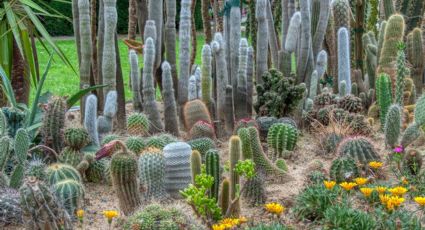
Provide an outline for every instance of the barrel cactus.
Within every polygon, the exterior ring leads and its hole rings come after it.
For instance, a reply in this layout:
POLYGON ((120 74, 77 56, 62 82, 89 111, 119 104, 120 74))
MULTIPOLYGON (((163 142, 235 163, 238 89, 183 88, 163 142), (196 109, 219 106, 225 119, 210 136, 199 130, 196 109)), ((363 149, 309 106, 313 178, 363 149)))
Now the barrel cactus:
POLYGON ((193 139, 199 138, 206 137, 213 139, 215 139, 215 130, 212 124, 208 122, 201 120, 194 124, 190 130, 190 137, 193 139))
POLYGON ((71 127, 73 128, 69 128, 65 129, 64 134, 64 138, 65 144, 73 149, 79 150, 86 146, 89 142, 90 141, 90 137, 86 129, 82 127, 71 127))
POLYGON ((343 97, 338 101, 338 105, 340 109, 341 108, 349 112, 353 113, 357 113, 362 111, 363 109, 363 104, 361 99, 360 98, 350 94, 343 97))
POLYGON ((63 137, 63 130, 65 123, 66 103, 64 99, 59 97, 55 97, 46 105, 43 120, 43 126, 41 127, 41 131, 43 138, 43 143, 48 146, 55 150, 56 152, 60 152, 63 147, 64 142, 63 137))
POLYGON ((192 180, 191 175, 190 158, 192 151, 191 146, 184 142, 175 142, 165 146, 163 150, 165 161, 165 186, 166 190, 173 198, 180 197, 179 191, 187 187, 192 180))
POLYGON ((68 214, 72 216, 78 208, 82 207, 82 204, 84 196, 84 189, 82 184, 78 181, 71 179, 68 179, 60 181, 52 186, 55 194, 58 199, 62 204, 68 213, 68 214))
POLYGON ((366 138, 361 136, 355 137, 348 137, 343 140, 340 144, 337 151, 340 156, 352 157, 355 161, 359 162, 364 165, 365 165, 372 161, 379 161, 380 157, 374 147, 370 140, 366 138))
POLYGON ((333 161, 331 165, 330 172, 330 178, 335 181, 339 183, 342 182, 349 180, 350 178, 354 178, 358 176, 359 175, 359 171, 358 167, 353 159, 342 157, 344 158, 339 158, 333 161))
POLYGON ((148 119, 146 115, 142 113, 132 113, 127 119, 127 131, 130 135, 134 135, 136 136, 138 135, 143 136, 147 134, 148 133, 150 124, 148 119))
POLYGON ((285 151, 293 151, 295 147, 297 141, 298 135, 298 130, 294 127, 290 125, 282 123, 277 123, 270 128, 268 133, 267 140, 269 146, 269 150, 274 159, 284 157, 285 155, 285 151))
POLYGON ((203 162, 205 160, 205 156, 209 149, 214 149, 216 146, 214 142, 211 138, 205 137, 204 138, 200 138, 191 140, 187 142, 190 146, 191 146, 192 150, 196 150, 199 151, 199 152, 203 158, 203 162))
POLYGON ((191 130, 189 129, 197 122, 201 120, 211 123, 212 121, 211 116, 207 107, 203 101, 199 100, 193 100, 186 103, 183 109, 184 119, 184 124, 187 130, 191 130))
POLYGON ((71 166, 66 164, 54 163, 47 167, 46 172, 47 176, 47 180, 50 185, 53 185, 63 180, 71 179, 76 181, 83 182, 79 173, 75 168, 71 166))
POLYGON ((163 202, 168 199, 168 195, 165 190, 164 183, 165 168, 164 157, 162 151, 154 148, 151 148, 144 151, 139 158, 139 168, 141 184, 145 188, 145 192, 143 193, 143 197, 146 202, 148 202, 153 199, 163 202))
POLYGON ((140 154, 145 147, 146 145, 143 139, 144 138, 142 138, 138 136, 131 136, 129 137, 128 137, 125 143, 127 148, 131 151, 137 155, 140 154))

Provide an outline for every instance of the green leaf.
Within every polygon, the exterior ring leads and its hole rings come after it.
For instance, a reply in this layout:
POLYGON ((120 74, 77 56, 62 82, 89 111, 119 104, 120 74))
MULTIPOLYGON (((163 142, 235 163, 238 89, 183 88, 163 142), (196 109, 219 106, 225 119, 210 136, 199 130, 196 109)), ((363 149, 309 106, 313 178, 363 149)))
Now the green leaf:
POLYGON ((15 40, 16 43, 22 55, 23 55, 23 50, 21 42, 20 34, 17 21, 16 20, 16 16, 14 11, 13 10, 13 9, 9 3, 10 2, 4 2, 4 4, 7 20, 14 36, 15 40))
POLYGON ((36 3, 30 0, 19 0, 21 3, 30 7, 47 15, 49 15, 51 14, 46 11, 36 3))
POLYGON ((7 76, 2 67, 0 67, 0 75, 2 80, 3 90, 9 102, 12 106, 13 107, 18 107, 13 90, 13 89, 8 77, 7 76))
POLYGON ((96 85, 83 89, 79 90, 79 91, 67 99, 67 103, 68 109, 70 108, 89 92, 97 89, 106 87, 108 85, 96 85))
POLYGON ((21 36, 22 38, 23 52, 25 59, 26 63, 27 63, 31 74, 32 80, 32 82, 34 85, 35 86, 37 82, 36 73, 35 61, 34 60, 33 52, 29 35, 28 30, 22 23, 19 24, 20 28, 21 36))

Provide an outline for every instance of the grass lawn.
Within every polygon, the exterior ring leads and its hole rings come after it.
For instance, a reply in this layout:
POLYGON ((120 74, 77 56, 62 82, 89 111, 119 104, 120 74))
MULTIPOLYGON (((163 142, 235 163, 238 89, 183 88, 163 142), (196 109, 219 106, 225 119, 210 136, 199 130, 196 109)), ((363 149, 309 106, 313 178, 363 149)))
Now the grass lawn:
MULTIPOLYGON (((59 57, 55 55, 48 75, 43 88, 43 92, 49 91, 55 95, 66 96, 71 95, 79 90, 79 84, 78 67, 76 46, 72 37, 68 39, 58 39, 56 42, 68 58, 72 64, 77 73, 74 73, 72 69, 63 63, 59 57)), ((126 95, 126 99, 132 99, 132 93, 128 83, 129 83, 129 75, 130 69, 128 57, 128 48, 120 38, 119 45, 121 63, 125 85, 126 95)), ((40 73, 43 73, 46 67, 49 58, 49 54, 39 42, 37 45, 38 56, 40 65, 40 73)), ((200 64, 201 62, 201 50, 205 41, 203 35, 198 35, 197 40, 197 53, 195 63, 200 64)), ((141 56, 139 56, 139 66, 143 66, 143 60, 141 56)), ((32 88, 31 95, 31 101, 32 101, 36 91, 32 88)), ((179 42, 177 39, 176 47, 178 56, 179 42)), ((179 61, 177 56, 177 58, 177 64, 179 61)))

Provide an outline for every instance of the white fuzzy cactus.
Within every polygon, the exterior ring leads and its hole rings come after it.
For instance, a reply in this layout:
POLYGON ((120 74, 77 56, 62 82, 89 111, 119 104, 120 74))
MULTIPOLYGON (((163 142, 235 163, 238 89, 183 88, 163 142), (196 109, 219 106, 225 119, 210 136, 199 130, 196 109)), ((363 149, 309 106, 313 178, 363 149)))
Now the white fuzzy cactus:
POLYGON ((163 150, 165 162, 165 186, 167 191, 172 197, 176 198, 180 197, 179 191, 187 187, 192 180, 191 176, 190 157, 192 151, 191 146, 184 142, 177 142, 166 145, 163 150))

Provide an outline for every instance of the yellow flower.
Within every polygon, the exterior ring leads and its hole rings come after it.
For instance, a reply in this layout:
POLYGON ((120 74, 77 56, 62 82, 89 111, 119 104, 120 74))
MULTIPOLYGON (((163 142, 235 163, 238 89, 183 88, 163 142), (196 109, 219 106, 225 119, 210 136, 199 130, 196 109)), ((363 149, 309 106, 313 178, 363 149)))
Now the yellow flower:
POLYGON ((369 197, 372 193, 374 189, 372 188, 362 187, 364 188, 360 188, 361 193, 366 197, 369 197))
POLYGON ((285 209, 285 207, 280 204, 276 203, 269 203, 265 205, 265 209, 269 212, 273 214, 275 214, 280 215, 285 209))
POLYGON ((240 224, 246 223, 248 221, 247 218, 243 217, 240 217, 239 220, 240 224))
POLYGON ((339 184, 344 190, 349 191, 352 189, 356 186, 357 186, 357 184, 352 182, 343 182, 339 184))
POLYGON ((375 161, 371 161, 373 162, 369 162, 369 166, 374 169, 378 169, 382 167, 383 165, 383 163, 381 162, 375 161))
POLYGON ((386 195, 381 195, 383 194, 379 195, 380 200, 382 205, 386 205, 388 201, 390 198, 390 196, 385 194, 386 195))
POLYGON ((386 205, 387 209, 391 211, 397 208, 403 203, 405 199, 397 196, 391 196, 387 202, 386 205))
POLYGON ((354 179, 354 180, 357 184, 357 185, 361 186, 367 183, 368 181, 368 179, 367 178, 359 177, 357 178, 354 179))
POLYGON ((227 218, 224 219, 220 221, 220 224, 223 225, 232 227, 239 224, 239 219, 227 218))
POLYGON ((225 226, 221 224, 214 224, 212 227, 213 230, 225 230, 225 226))
POLYGON ((334 181, 330 181, 324 180, 326 181, 323 181, 325 187, 329 190, 330 190, 335 186, 336 182, 334 181))
POLYGON ((103 210, 103 214, 107 219, 109 224, 110 223, 111 223, 113 219, 114 218, 118 216, 118 212, 114 210, 105 210, 104 212, 103 210))
POLYGON ((387 187, 383 186, 377 186, 376 188, 375 186, 375 190, 380 194, 381 194, 385 193, 387 191, 387 187))
POLYGON ((400 196, 404 195, 407 191, 407 189, 403 187, 399 186, 392 188, 388 190, 393 196, 400 196))
POLYGON ((404 185, 408 185, 409 183, 409 181, 404 177, 403 176, 401 183, 404 185))
POLYGON ((425 207, 425 197, 416 197, 415 196, 414 201, 422 207, 425 207))
POLYGON ((84 210, 81 209, 76 212, 78 218, 83 218, 84 214, 84 210))

